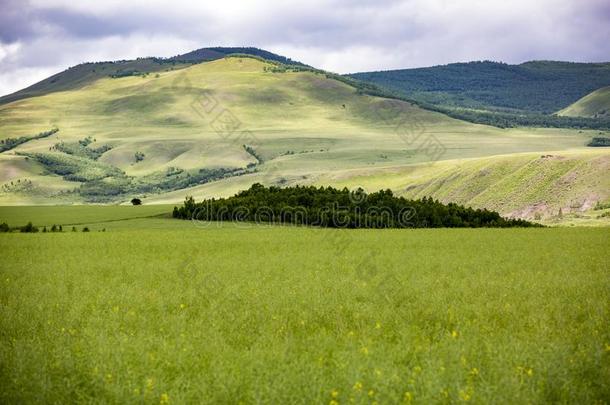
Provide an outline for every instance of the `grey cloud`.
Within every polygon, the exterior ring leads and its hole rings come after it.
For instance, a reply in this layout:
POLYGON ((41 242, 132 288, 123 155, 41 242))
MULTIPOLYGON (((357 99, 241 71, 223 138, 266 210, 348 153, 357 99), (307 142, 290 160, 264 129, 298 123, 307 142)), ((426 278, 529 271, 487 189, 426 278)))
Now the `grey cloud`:
POLYGON ((360 0, 256 1, 224 0, 213 7, 207 3, 173 0, 171 7, 161 0, 92 3, 91 7, 68 0, 0 0, 0 83, 3 74, 26 68, 42 72, 51 67, 63 67, 97 58, 120 59, 138 56, 171 56, 195 48, 209 46, 255 46, 285 53, 290 57, 318 67, 341 72, 413 67, 470 60, 489 59, 514 63, 534 59, 555 59, 579 61, 599 61, 610 59, 610 3, 606 0, 513 0, 510 4, 502 0, 452 2, 443 0, 360 0), (19 44, 7 52, 6 44, 19 44))
POLYGON ((32 25, 28 9, 23 7, 27 3, 21 2, 18 0, 0 0, 0 42, 7 43, 12 43, 20 39, 30 37, 34 35, 36 31, 34 25, 32 25))

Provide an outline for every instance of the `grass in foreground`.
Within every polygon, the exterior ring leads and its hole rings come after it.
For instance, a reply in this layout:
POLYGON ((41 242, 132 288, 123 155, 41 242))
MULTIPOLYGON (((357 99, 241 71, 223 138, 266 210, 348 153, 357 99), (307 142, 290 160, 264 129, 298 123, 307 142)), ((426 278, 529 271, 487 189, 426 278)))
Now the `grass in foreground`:
POLYGON ((33 222, 35 226, 50 226, 54 224, 60 225, 88 225, 100 223, 126 221, 141 218, 148 218, 156 216, 170 215, 173 206, 167 205, 123 206, 102 206, 79 205, 75 206, 8 206, 0 207, 0 223, 7 222, 11 227, 22 226, 29 222, 33 222))
POLYGON ((0 272, 0 403, 30 402, 193 403, 342 403, 451 402, 506 403, 543 402, 602 403, 610 397, 610 350, 607 247, 610 237, 606 229, 360 230, 355 231, 278 227, 239 229, 232 226, 197 228, 186 222, 167 219, 138 219, 110 223, 117 227, 105 233, 21 234, 0 235, 3 260, 0 272), (120 228, 131 221, 144 229, 148 221, 164 230, 120 228))

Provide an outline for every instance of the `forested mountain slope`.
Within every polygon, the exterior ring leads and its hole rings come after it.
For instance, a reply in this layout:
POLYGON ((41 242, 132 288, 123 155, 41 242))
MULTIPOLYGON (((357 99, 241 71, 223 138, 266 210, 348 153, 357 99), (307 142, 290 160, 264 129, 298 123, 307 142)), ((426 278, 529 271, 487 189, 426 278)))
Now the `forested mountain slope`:
POLYGON ((486 61, 480 62, 459 63, 423 68, 357 73, 348 76, 384 86, 411 98, 433 104, 478 109, 550 114, 568 106, 587 94, 604 86, 610 85, 610 63, 578 63, 547 61, 534 61, 516 65, 486 61))

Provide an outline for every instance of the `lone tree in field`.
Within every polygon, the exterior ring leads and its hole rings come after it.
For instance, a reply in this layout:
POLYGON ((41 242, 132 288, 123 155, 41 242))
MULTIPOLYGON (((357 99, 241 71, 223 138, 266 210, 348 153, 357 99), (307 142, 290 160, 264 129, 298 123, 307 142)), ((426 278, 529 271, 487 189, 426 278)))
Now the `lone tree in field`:
POLYGON ((137 198, 133 198, 131 201, 132 205, 141 205, 142 203, 141 199, 137 198))

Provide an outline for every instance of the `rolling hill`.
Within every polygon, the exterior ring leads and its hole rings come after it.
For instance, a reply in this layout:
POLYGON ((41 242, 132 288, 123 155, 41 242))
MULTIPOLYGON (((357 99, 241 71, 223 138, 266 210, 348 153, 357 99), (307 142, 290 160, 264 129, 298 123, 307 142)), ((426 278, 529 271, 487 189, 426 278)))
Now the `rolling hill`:
POLYGON ((608 86, 597 90, 589 94, 557 113, 561 116, 578 117, 601 118, 610 118, 610 86, 608 86))
POLYGON ((267 51, 252 47, 212 47, 210 48, 203 48, 169 58, 162 58, 152 57, 129 60, 83 63, 70 68, 17 92, 0 97, 0 105, 25 98, 40 96, 54 92, 79 89, 100 79, 112 76, 118 77, 144 75, 158 72, 178 69, 198 63, 220 59, 232 54, 241 54, 255 56, 290 65, 306 66, 301 63, 267 51))
POLYGON ((610 152, 592 149, 544 153, 522 153, 480 158, 448 160, 431 165, 422 165, 382 168, 363 173, 346 171, 329 174, 327 181, 341 186, 357 183, 370 190, 387 187, 408 198, 418 198, 433 196, 446 203, 453 202, 479 208, 493 209, 507 216, 534 219, 549 219, 558 216, 560 208, 562 214, 579 213, 595 209, 597 202, 610 200, 610 178, 601 174, 610 172, 610 152))
MULTIPOLYGON (((178 203, 186 197, 227 196, 258 182, 268 185, 320 184, 355 187, 370 184, 372 189, 392 187, 400 194, 415 196, 427 194, 446 200, 456 199, 475 206, 495 206, 502 195, 514 202, 499 207, 503 213, 527 217, 526 208, 544 199, 548 208, 543 214, 550 215, 565 201, 580 198, 582 189, 568 190, 559 197, 547 191, 523 200, 507 186, 494 189, 493 197, 476 199, 432 185, 463 165, 475 167, 499 158, 510 159, 529 153, 531 159, 542 154, 574 153, 570 159, 588 164, 586 144, 597 131, 532 128, 503 129, 456 120, 405 101, 371 96, 343 81, 319 71, 286 68, 278 69, 277 62, 241 55, 194 64, 182 64, 180 69, 161 70, 149 75, 106 75, 76 88, 69 88, 0 105, 0 140, 10 148, 0 154, 0 204, 122 203, 139 196, 147 203, 178 203)), ((585 178, 590 197, 582 208, 609 200, 602 183, 592 184, 585 178)), ((486 179, 465 175, 461 182, 475 189, 487 186, 487 180, 506 170, 505 166, 488 164, 493 175, 486 179)), ((601 178, 608 167, 595 162, 588 170, 601 178)), ((535 180, 547 179, 547 172, 531 167, 535 180)), ((606 149, 596 151, 602 161, 609 155, 606 149)))
POLYGON ((416 100, 435 105, 506 112, 550 114, 568 106, 587 94, 604 86, 610 85, 610 63, 578 63, 547 61, 534 61, 516 65, 487 61, 479 62, 459 63, 423 68, 355 73, 348 76, 361 80, 374 83, 416 100))

